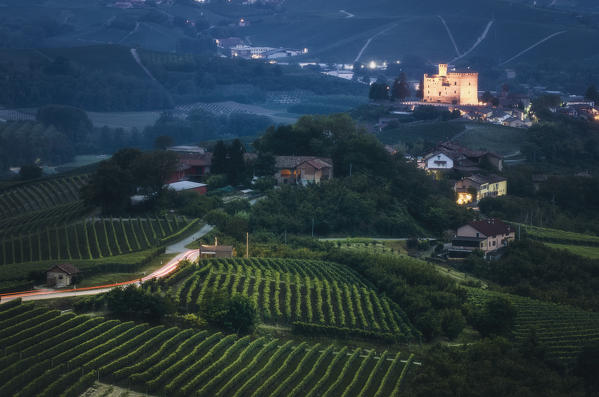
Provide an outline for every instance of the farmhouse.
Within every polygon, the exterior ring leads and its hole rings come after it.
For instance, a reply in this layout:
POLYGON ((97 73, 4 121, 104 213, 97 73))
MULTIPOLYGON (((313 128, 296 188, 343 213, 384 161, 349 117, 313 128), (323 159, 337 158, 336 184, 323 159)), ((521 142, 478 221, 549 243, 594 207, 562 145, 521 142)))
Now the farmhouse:
POLYGON ((311 156, 277 156, 275 159, 275 165, 276 171, 275 178, 278 184, 297 184, 306 185, 310 183, 319 183, 324 180, 333 179, 333 167, 331 159, 311 156))
POLYGON ((458 228, 449 250, 449 257, 455 259, 460 258, 464 258, 477 249, 482 250, 486 258, 489 254, 507 246, 509 242, 515 240, 515 232, 509 225, 498 219, 487 219, 471 222, 458 228))
POLYGON ((457 105, 478 105, 478 73, 468 72, 448 72, 448 64, 438 64, 438 74, 425 74, 423 81, 423 101, 434 103, 445 103, 457 105))
POLYGON ((499 171, 503 170, 503 157, 491 152, 471 150, 451 142, 442 142, 431 152, 418 161, 418 167, 434 173, 452 170, 465 173, 479 172, 482 171, 481 166, 489 166, 499 171))
POLYGON ((168 182, 174 182, 202 177, 210 172, 210 168, 212 160, 212 153, 209 152, 204 148, 197 146, 173 146, 166 149, 176 153, 179 160, 176 171, 169 177, 168 182))
POLYGON ((490 175, 486 176, 475 174, 461 179, 454 184, 454 190, 457 195, 457 203, 461 205, 479 201, 483 198, 488 197, 495 197, 502 196, 507 194, 507 179, 496 175, 490 175))
POLYGON ((61 288, 72 284, 77 274, 81 273, 78 268, 71 264, 60 264, 54 266, 46 272, 46 276, 47 284, 50 287, 61 288))

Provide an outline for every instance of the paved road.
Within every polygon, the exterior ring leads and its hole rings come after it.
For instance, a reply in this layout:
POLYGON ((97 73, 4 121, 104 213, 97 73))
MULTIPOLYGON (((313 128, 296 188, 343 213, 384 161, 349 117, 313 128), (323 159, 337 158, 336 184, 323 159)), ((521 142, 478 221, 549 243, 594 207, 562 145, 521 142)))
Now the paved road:
POLYGON ((142 278, 119 283, 115 283, 91 287, 63 290, 35 290, 12 293, 4 294, 0 295, 0 301, 5 302, 13 299, 20 298, 24 301, 38 300, 59 298, 90 295, 93 295, 107 292, 116 287, 134 284, 138 285, 144 282, 155 278, 159 279, 167 276, 177 269, 181 261, 186 260, 195 260, 198 256, 198 250, 189 250, 179 254, 164 265, 149 275, 142 278))
POLYGON ((205 224, 198 232, 197 232, 182 240, 171 245, 166 247, 165 254, 181 253, 186 251, 187 249, 185 246, 189 244, 203 236, 211 231, 215 226, 205 224))

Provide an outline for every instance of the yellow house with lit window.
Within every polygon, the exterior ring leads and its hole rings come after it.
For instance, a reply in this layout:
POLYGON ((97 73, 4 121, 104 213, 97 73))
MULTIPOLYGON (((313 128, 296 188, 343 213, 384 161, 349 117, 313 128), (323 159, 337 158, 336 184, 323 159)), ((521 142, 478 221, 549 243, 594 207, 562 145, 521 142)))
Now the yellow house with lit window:
POLYGON ((485 176, 477 174, 467 177, 465 177, 455 183, 454 187, 457 197, 457 203, 463 205, 471 203, 475 203, 486 197, 497 197, 507 195, 507 179, 496 175, 491 175, 485 176))

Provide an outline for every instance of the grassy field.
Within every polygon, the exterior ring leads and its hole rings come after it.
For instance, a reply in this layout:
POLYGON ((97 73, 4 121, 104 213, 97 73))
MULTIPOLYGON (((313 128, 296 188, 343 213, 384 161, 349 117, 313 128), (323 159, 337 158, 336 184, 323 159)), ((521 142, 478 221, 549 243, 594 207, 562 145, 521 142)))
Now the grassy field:
POLYGON ((151 126, 157 121, 160 116, 160 111, 141 111, 137 112, 87 112, 90 119, 96 128, 106 126, 112 128, 123 128, 125 129, 136 128, 141 131, 147 126, 151 126))
POLYGON ((79 288, 91 286, 102 285, 110 283, 115 283, 127 281, 140 278, 151 273, 173 258, 177 254, 162 254, 155 257, 148 263, 136 269, 132 272, 123 272, 107 273, 95 274, 85 278, 77 285, 79 288))
POLYGON ((577 245, 573 245, 550 243, 543 243, 552 248, 557 249, 561 249, 566 250, 572 253, 580 256, 587 257, 593 259, 599 259, 599 247, 595 246, 593 247, 577 245))
POLYGON ((474 150, 482 149, 492 151, 501 155, 505 155, 512 154, 519 151, 526 138, 527 130, 485 123, 473 123, 469 122, 464 124, 465 130, 455 138, 455 142, 459 144, 474 150))

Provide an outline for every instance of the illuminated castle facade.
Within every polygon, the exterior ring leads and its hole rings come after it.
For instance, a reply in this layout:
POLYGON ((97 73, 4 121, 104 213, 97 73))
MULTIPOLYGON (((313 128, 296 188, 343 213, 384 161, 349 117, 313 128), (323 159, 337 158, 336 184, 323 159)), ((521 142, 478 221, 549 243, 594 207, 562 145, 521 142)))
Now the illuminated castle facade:
POLYGON ((425 74, 423 81, 423 101, 435 103, 443 103, 465 105, 478 105, 478 73, 470 73, 448 72, 448 64, 439 64, 439 70, 438 74, 425 74))

